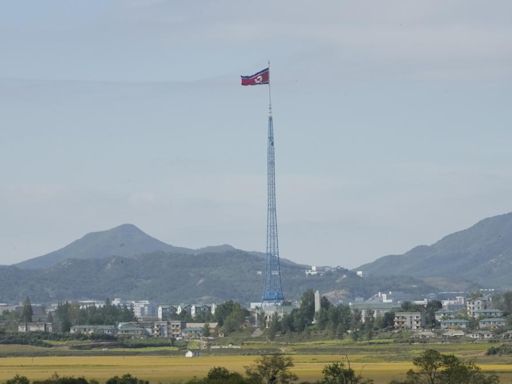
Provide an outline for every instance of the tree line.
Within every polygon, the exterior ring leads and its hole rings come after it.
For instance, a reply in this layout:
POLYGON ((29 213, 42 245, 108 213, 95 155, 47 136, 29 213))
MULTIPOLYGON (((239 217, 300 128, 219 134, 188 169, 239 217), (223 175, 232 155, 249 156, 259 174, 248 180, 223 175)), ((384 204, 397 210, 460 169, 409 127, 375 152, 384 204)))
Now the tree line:
MULTIPOLYGON (((393 329, 395 312, 385 312, 384 316, 376 317, 369 310, 364 319, 360 310, 352 310, 349 305, 344 304, 334 305, 326 297, 321 297, 319 311, 315 314, 315 299, 313 290, 308 290, 302 296, 299 308, 294 309, 289 313, 280 318, 276 314, 270 321, 268 333, 271 340, 277 335, 296 334, 308 334, 314 331, 318 331, 331 337, 340 339, 345 337, 349 334, 354 340, 365 339, 370 339, 374 336, 375 332, 393 329)), ((433 300, 424 306, 407 302, 401 303, 401 310, 406 311, 423 312, 426 322, 426 327, 430 328, 436 327, 435 312, 442 307, 441 302, 433 300)))

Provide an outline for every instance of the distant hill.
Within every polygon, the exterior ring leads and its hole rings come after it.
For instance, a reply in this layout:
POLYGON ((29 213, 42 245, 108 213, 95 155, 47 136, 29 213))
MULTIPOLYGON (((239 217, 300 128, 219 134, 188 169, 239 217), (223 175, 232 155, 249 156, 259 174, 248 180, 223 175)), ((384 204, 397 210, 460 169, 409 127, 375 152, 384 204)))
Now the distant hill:
POLYGON ((503 215, 487 218, 467 229, 449 235, 429 247, 425 245, 416 247, 402 255, 391 255, 382 257, 373 262, 361 266, 356 270, 362 270, 372 276, 389 276, 404 275, 422 279, 426 281, 449 282, 455 280, 467 280, 487 287, 502 288, 512 288, 512 212, 503 215))
MULTIPOLYGON (((233 250, 218 253, 176 254, 159 252, 130 258, 115 256, 98 259, 69 259, 49 268, 41 269, 21 269, 15 266, 0 267, 0 302, 18 302, 29 296, 33 302, 53 302, 61 300, 84 299, 100 299, 118 297, 125 299, 147 299, 162 303, 184 303, 221 302, 227 300, 234 300, 244 303, 260 300, 262 291, 264 260, 261 255, 238 250, 233 250)), ((362 279, 353 272, 340 268, 327 272, 322 276, 306 276, 305 271, 308 267, 284 260, 281 265, 284 294, 290 300, 298 299, 307 288, 317 289, 324 293, 333 292, 346 300, 356 297, 367 297, 380 290, 396 290, 415 293, 432 292, 436 290, 417 279, 409 278, 398 278, 394 279, 382 278, 362 279)))
POLYGON ((156 252, 165 252, 185 254, 192 254, 196 251, 190 249, 172 246, 150 236, 145 233, 134 225, 130 224, 124 224, 108 230, 90 233, 62 248, 53 252, 21 262, 17 266, 23 269, 34 269, 47 268, 56 265, 62 261, 69 259, 95 259, 108 258, 112 256, 133 257, 138 255, 156 252))
MULTIPOLYGON (((125 299, 147 299, 163 303, 183 303, 220 302, 231 299, 245 303, 260 300, 262 291, 264 262, 263 253, 241 251, 229 245, 207 247, 196 250, 174 247, 151 237, 132 225, 123 225, 107 231, 91 233, 59 250, 13 266, 0 266, 0 302, 18 302, 29 296, 33 302, 53 302, 61 300, 86 299, 99 299, 118 297, 125 299)), ((397 290, 416 294, 435 291, 433 287, 411 277, 362 279, 352 272, 343 268, 331 268, 321 276, 306 276, 305 271, 308 267, 282 258, 281 265, 284 294, 290 300, 298 299, 306 289, 313 288, 345 300, 357 297, 367 297, 380 290, 397 290)))

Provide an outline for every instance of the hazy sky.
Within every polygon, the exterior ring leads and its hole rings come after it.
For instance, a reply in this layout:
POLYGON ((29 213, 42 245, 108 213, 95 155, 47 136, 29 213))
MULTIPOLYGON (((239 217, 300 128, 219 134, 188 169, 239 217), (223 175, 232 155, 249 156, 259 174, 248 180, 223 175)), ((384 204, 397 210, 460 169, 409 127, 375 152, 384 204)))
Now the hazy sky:
POLYGON ((89 232, 132 222, 151 235, 174 245, 194 247, 225 243, 247 250, 265 249, 267 88, 239 86, 239 76, 261 70, 270 58, 276 140, 278 212, 281 256, 298 262, 354 267, 388 253, 401 253, 418 244, 428 244, 453 231, 462 229, 485 217, 512 211, 512 1, 459 0, 241 1, 85 0, 81 1, 15 0, 0 2, 0 264, 9 264, 54 250, 89 232))

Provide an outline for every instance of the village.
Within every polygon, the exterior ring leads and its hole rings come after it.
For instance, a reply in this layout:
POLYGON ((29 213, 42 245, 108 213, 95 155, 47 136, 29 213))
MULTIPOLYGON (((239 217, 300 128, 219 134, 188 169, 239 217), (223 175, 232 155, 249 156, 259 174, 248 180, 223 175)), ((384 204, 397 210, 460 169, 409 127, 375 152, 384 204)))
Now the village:
MULTIPOLYGON (((96 318, 85 324, 83 316, 81 320, 68 320, 69 324, 63 327, 62 320, 58 321, 59 311, 62 312, 63 303, 44 305, 27 302, 14 305, 0 304, 0 330, 21 333, 43 332, 48 333, 65 333, 77 336, 144 339, 149 338, 180 340, 216 339, 243 329, 253 337, 264 335, 271 328, 277 328, 278 337, 284 327, 279 321, 286 322, 286 318, 301 312, 304 303, 297 302, 269 308, 259 303, 253 303, 247 308, 232 302, 221 304, 159 304, 146 300, 123 300, 116 298, 112 300, 82 300, 66 303, 70 310, 93 313, 107 306, 124 309, 125 315, 107 324, 108 320, 96 318), (13 319, 18 320, 14 328, 13 319), (219 307, 223 313, 219 315, 219 307)), ((379 292, 366 300, 360 299, 338 306, 351 309, 348 320, 351 324, 338 338, 354 335, 362 329, 370 329, 370 333, 363 337, 370 339, 376 332, 385 331, 389 334, 404 335, 416 340, 439 339, 446 341, 462 339, 473 340, 512 339, 512 331, 502 304, 495 302, 497 297, 504 297, 492 292, 484 292, 465 296, 459 295, 440 300, 428 299, 401 301, 397 299, 401 295, 391 292, 379 292)), ((329 301, 317 291, 311 296, 314 303, 314 314, 303 319, 311 329, 330 329, 328 324, 329 310, 323 307, 329 301)), ((336 306, 328 304, 332 309, 336 306)))

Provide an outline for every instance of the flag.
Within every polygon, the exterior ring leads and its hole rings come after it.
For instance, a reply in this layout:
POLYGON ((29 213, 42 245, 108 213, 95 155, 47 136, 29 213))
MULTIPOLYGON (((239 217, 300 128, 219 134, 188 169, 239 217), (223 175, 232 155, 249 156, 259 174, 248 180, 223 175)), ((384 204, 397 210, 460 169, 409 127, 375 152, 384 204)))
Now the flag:
POLYGON ((241 76, 241 85, 243 86, 256 85, 265 84, 269 84, 269 69, 268 67, 253 75, 247 76, 241 76))

